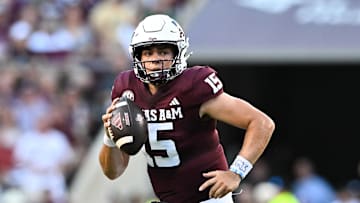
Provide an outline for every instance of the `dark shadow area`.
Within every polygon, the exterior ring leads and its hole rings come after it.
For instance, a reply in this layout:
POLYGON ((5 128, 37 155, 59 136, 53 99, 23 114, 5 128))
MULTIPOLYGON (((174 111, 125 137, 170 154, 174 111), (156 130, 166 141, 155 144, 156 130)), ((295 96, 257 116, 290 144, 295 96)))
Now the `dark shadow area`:
MULTIPOLYGON (((358 64, 333 64, 319 63, 317 64, 272 64, 268 65, 260 64, 209 64, 218 71, 224 83, 225 90, 229 93, 245 99, 271 116, 276 123, 276 130, 270 143, 263 156, 270 162, 273 174, 281 174, 292 179, 292 164, 296 157, 307 156, 313 160, 317 171, 322 174, 336 186, 342 184, 348 180, 357 177, 356 171, 360 153, 358 140, 360 104, 359 92, 360 86, 360 71, 356 68, 358 64)), ((219 129, 230 161, 234 157, 241 145, 244 131, 235 128, 219 122, 219 129)))

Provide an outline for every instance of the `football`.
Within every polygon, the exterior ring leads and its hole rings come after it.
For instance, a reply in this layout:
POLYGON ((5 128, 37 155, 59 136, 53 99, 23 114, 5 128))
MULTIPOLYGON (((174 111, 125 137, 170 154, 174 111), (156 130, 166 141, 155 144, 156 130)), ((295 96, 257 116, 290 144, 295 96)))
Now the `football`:
POLYGON ((110 129, 111 127, 110 138, 115 142, 116 146, 130 155, 136 154, 141 148, 146 141, 148 136, 147 122, 141 109, 131 100, 125 97, 121 97, 115 104, 115 108, 112 113, 112 116, 110 122, 110 129))

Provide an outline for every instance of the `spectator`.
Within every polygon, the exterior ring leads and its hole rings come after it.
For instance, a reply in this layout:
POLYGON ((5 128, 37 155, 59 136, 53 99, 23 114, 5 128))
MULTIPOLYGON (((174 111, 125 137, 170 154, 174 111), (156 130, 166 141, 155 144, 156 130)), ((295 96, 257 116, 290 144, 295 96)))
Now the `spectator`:
POLYGON ((337 192, 337 196, 336 199, 331 203, 360 203, 360 200, 354 195, 353 194, 348 188, 342 188, 337 192))
POLYGON ((267 203, 273 198, 280 192, 280 188, 276 185, 273 183, 266 181, 262 182, 260 182, 255 185, 254 186, 252 194, 254 202, 255 203, 267 203))
POLYGON ((26 44, 28 39, 31 34, 36 28, 39 19, 37 7, 36 7, 32 4, 27 4, 22 7, 20 12, 20 16, 11 26, 9 30, 9 39, 11 46, 12 50, 11 51, 14 58, 19 61, 28 61, 30 56, 29 55, 26 44))
POLYGON ((300 203, 327 203, 332 202, 335 198, 335 193, 331 185, 322 177, 315 172, 313 163, 307 158, 300 158, 295 161, 294 168, 295 179, 293 187, 293 191, 297 198, 299 199, 300 203))
POLYGON ((62 32, 66 33, 72 39, 71 42, 73 43, 72 47, 73 54, 78 55, 76 54, 84 55, 92 49, 92 44, 93 38, 92 33, 90 29, 90 27, 86 22, 84 18, 84 13, 79 4, 69 4, 65 7, 63 17, 63 25, 61 26, 59 31, 62 32))
POLYGON ((16 121, 22 131, 31 131, 35 129, 37 121, 43 113, 44 114, 47 110, 49 105, 47 101, 43 98, 39 91, 38 86, 35 82, 31 81, 23 81, 19 90, 19 94, 16 98, 13 107, 16 121))
POLYGON ((122 71, 128 69, 130 61, 127 53, 128 49, 124 49, 124 48, 128 42, 128 38, 124 40, 124 38, 129 37, 129 31, 132 35, 134 25, 138 20, 137 12, 132 1, 124 0, 111 0, 107 1, 103 1, 96 5, 90 14, 89 18, 89 22, 94 31, 98 41, 99 54, 104 57, 106 61, 107 61, 111 64, 111 68, 116 72, 122 71))
POLYGON ((12 173, 13 180, 25 193, 30 201, 38 203, 42 203, 49 200, 54 203, 66 203, 66 178, 69 168, 73 166, 74 161, 74 151, 64 134, 52 127, 53 121, 51 115, 47 112, 42 114, 37 123, 36 129, 26 132, 17 142, 15 146, 15 152, 14 157, 16 162, 16 166, 12 173))
POLYGON ((10 5, 7 0, 0 2, 0 63, 6 59, 8 54, 7 53, 9 44, 7 36, 7 32, 9 23, 9 5, 10 5))
POLYGON ((274 184, 279 188, 279 192, 268 202, 270 203, 299 203, 299 201, 295 196, 289 189, 288 191, 287 185, 282 177, 278 176, 274 176, 270 178, 269 182, 274 184))
POLYGON ((0 183, 4 183, 6 185, 10 184, 8 179, 9 173, 14 167, 13 154, 14 149, 16 141, 19 139, 22 134, 17 126, 12 112, 9 106, 2 105, 0 108, 0 183))

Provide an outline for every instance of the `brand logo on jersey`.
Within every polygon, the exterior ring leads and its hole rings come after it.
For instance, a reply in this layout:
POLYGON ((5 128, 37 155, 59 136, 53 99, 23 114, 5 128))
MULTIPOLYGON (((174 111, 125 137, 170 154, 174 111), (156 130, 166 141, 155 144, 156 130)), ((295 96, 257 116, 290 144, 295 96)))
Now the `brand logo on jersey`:
POLYGON ((173 106, 180 105, 180 104, 176 97, 174 97, 169 104, 171 106, 173 106))
POLYGON ((147 120, 148 121, 154 122, 155 121, 164 121, 182 119, 183 117, 182 109, 179 105, 179 107, 172 107, 168 109, 145 109, 143 110, 145 117, 147 120))

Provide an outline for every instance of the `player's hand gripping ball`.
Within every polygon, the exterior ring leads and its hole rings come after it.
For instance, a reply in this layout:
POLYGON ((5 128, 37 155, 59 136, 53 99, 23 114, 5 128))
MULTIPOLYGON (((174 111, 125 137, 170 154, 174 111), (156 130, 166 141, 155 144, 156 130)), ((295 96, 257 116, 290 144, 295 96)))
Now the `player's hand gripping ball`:
POLYGON ((130 155, 136 154, 141 148, 146 141, 148 136, 147 122, 141 109, 132 101, 122 96, 115 104, 115 108, 112 113, 112 116, 110 122, 110 126, 109 135, 116 145, 116 146, 130 155))

